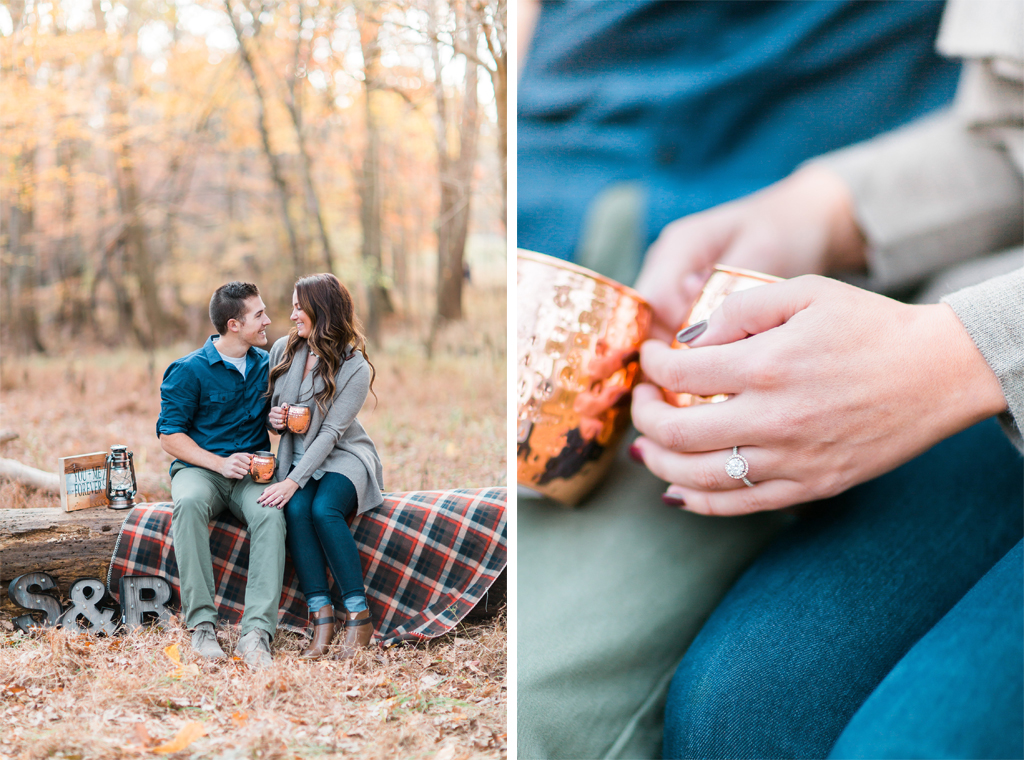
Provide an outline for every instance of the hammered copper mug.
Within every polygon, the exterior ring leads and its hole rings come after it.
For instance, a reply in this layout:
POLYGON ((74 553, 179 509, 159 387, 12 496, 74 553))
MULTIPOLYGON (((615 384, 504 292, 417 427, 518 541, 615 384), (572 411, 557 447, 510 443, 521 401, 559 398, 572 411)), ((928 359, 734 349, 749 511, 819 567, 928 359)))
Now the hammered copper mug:
POLYGON ((303 434, 308 430, 311 419, 311 413, 308 406, 285 404, 283 406, 286 416, 286 426, 288 430, 296 434, 303 434))
POLYGON ((517 482, 567 506, 576 506, 600 482, 613 460, 630 420, 630 393, 639 376, 639 347, 648 334, 652 319, 652 308, 635 291, 585 268, 541 254, 519 250, 517 257, 517 482))
MULTIPOLYGON (((705 283, 686 320, 679 329, 682 330, 697 322, 708 319, 730 294, 779 281, 783 278, 749 270, 726 266, 716 265, 705 283)), ((711 396, 702 396, 686 393, 678 393, 663 389, 663 394, 666 401, 676 406, 683 407, 699 404, 720 402, 728 399, 728 394, 719 394, 711 396)), ((670 346, 674 348, 686 348, 675 339, 670 346)))
POLYGON ((263 484, 271 482, 273 480, 275 468, 275 457, 272 452, 261 451, 251 456, 249 471, 251 479, 256 483, 263 484))

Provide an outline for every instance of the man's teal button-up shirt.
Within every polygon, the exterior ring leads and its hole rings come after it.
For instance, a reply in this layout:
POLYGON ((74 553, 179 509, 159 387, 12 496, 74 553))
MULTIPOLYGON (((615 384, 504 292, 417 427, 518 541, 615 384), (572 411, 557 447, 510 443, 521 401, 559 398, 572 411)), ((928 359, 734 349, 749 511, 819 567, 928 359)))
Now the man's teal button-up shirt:
POLYGON ((235 367, 224 361, 214 344, 215 336, 211 336, 201 348, 174 362, 165 371, 161 387, 161 411, 156 426, 157 434, 185 433, 201 448, 221 456, 269 450, 270 441, 265 422, 270 406, 269 397, 265 396, 268 387, 269 353, 251 346, 247 353, 245 378, 235 367))

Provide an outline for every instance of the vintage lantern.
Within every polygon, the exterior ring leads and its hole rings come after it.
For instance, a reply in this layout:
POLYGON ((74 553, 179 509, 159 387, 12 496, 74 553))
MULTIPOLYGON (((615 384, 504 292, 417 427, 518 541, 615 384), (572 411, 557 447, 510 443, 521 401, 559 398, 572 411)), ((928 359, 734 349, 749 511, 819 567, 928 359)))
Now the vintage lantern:
POLYGON ((106 493, 109 503, 109 508, 117 510, 131 509, 135 506, 134 498, 137 493, 137 485, 132 453, 123 445, 112 445, 111 451, 106 460, 106 493))

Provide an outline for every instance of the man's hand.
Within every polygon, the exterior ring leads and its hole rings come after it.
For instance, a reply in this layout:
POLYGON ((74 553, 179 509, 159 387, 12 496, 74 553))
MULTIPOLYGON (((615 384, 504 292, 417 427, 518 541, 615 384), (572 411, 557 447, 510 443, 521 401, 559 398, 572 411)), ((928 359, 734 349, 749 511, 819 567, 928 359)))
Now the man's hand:
POLYGON ((686 317, 713 265, 720 264, 758 271, 786 278, 807 274, 857 270, 864 266, 864 241, 854 219, 850 195, 842 180, 828 169, 813 164, 752 195, 675 221, 666 226, 648 251, 635 288, 655 308, 652 336, 668 342, 686 317))
POLYGON ((160 439, 162 448, 175 459, 216 472, 230 479, 240 479, 248 474, 251 455, 247 453, 236 453, 227 457, 223 457, 202 448, 185 433, 161 434, 160 439))
POLYGON ((235 453, 225 458, 221 458, 221 466, 216 470, 223 476, 230 479, 240 479, 248 475, 250 471, 251 455, 246 453, 235 453))

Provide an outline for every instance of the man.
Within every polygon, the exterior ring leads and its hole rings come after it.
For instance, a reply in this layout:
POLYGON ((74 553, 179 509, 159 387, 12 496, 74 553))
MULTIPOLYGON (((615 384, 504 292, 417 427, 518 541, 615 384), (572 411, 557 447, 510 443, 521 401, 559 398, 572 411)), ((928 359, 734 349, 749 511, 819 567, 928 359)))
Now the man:
POLYGON ((266 327, 271 323, 256 285, 235 281, 217 288, 211 300, 208 314, 219 335, 211 336, 202 348, 168 366, 161 387, 161 412, 156 427, 163 449, 176 458, 171 467, 171 486, 173 502, 172 536, 180 577, 182 602, 187 626, 193 630, 191 645, 198 655, 211 659, 225 658, 213 629, 217 619, 208 528, 211 519, 227 508, 249 528, 250 554, 241 635, 236 651, 249 666, 258 669, 271 665, 270 644, 276 629, 285 558, 285 523, 282 511, 261 506, 257 500, 265 487, 248 478, 251 454, 271 446, 266 426, 269 354, 259 347, 267 344, 266 327))

